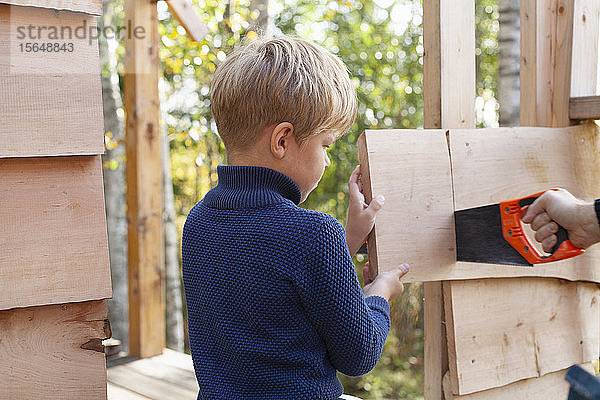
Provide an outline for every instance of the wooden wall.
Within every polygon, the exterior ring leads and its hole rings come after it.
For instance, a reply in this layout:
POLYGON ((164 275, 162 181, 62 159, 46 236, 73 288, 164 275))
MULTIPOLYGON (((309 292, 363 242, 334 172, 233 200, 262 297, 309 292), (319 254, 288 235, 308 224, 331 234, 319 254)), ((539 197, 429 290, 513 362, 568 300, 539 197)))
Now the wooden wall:
POLYGON ((102 340, 111 336, 105 299, 112 296, 111 288, 100 154, 104 153, 100 72, 97 39, 88 35, 96 27, 96 16, 101 13, 101 0, 2 0, 0 6, 0 103, 3 117, 0 132, 0 246, 3 250, 0 256, 0 340, 0 399, 26 399, 63 398, 96 399, 106 398, 106 372, 102 340), (56 40, 47 35, 51 27, 85 31, 85 38, 74 36, 56 40), (21 28, 34 26, 33 36, 21 28), (41 44, 52 45, 52 51, 40 49, 41 44), (38 27, 46 27, 40 38, 38 27))

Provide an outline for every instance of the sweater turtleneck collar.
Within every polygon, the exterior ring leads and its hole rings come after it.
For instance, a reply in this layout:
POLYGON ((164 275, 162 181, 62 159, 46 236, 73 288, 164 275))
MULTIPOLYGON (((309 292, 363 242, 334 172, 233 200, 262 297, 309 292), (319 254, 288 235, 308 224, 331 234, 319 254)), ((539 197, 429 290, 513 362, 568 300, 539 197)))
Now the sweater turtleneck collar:
POLYGON ((292 179, 282 173, 272 169, 256 166, 234 166, 218 165, 217 169, 218 177, 218 185, 208 192, 203 201, 206 206, 214 208, 225 209, 256 208, 283 202, 287 198, 295 204, 299 205, 301 198, 301 191, 292 179))

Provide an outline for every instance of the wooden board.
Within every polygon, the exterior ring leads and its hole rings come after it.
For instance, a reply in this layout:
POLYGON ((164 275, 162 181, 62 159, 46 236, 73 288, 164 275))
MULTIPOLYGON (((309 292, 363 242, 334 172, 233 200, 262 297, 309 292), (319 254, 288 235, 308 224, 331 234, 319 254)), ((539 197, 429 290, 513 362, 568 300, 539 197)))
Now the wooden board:
POLYGON ((194 8, 190 0, 167 0, 167 3, 172 13, 186 30, 192 41, 199 42, 209 33, 209 28, 194 8))
POLYGON ((91 14, 96 15, 102 15, 102 0, 0 0, 0 3, 9 4, 19 6, 24 6, 46 8, 61 10, 66 10, 91 14))
POLYGON ((112 295, 111 287, 100 156, 75 156, 71 157, 17 158, 0 159, 0 212, 2 222, 0 226, 0 279, 2 290, 0 297, 0 309, 108 298, 112 295))
POLYGON ((368 202, 372 196, 385 195, 386 205, 378 214, 373 236, 369 237, 368 250, 371 266, 380 271, 392 269, 406 261, 411 267, 411 271, 405 276, 406 281, 421 281, 438 280, 445 277, 438 273, 433 280, 427 275, 445 266, 447 271, 455 261, 455 243, 453 219, 453 205, 451 179, 451 169, 445 132, 441 130, 384 130, 380 131, 366 131, 359 139, 359 156, 363 173, 362 179, 368 202))
POLYGON ((80 303, 73 303, 0 311, 0 377, 0 399, 106 399, 106 375, 105 360, 101 340, 110 336, 110 328, 108 322, 108 310, 105 300, 80 303))
MULTIPOLYGON (((591 124, 567 128, 507 128, 466 131, 455 130, 450 133, 450 145, 452 156, 454 195, 456 210, 466 209, 532 194, 553 187, 563 187, 581 198, 591 200, 600 197, 600 156, 600 145, 597 125, 591 124)), ((533 267, 509 267, 489 264, 457 263, 452 272, 453 277, 470 270, 482 277, 535 276, 556 277, 571 280, 600 282, 600 246, 588 248, 585 254, 572 259, 533 267)), ((470 278, 478 277, 470 274, 470 278)))
POLYGON ((165 346, 165 316, 163 222, 163 200, 162 141, 159 128, 159 101, 158 84, 159 68, 158 49, 159 45, 157 9, 155 3, 139 0, 125 2, 125 17, 131 20, 133 25, 144 27, 147 36, 143 39, 128 38, 124 43, 128 49, 125 59, 125 97, 127 141, 126 146, 127 172, 128 262, 129 302, 129 344, 130 354, 137 357, 147 357, 160 354, 165 346))
MULTIPOLYGON (((508 399, 515 400, 547 400, 554 399, 563 400, 567 399, 569 390, 569 383, 565 380, 566 368, 565 370, 554 372, 541 377, 522 380, 505 386, 462 396, 454 395, 450 388, 450 381, 448 375, 444 376, 443 384, 444 388, 445 400, 504 400, 508 399)), ((593 374, 594 370, 590 362, 581 366, 593 374)))
POLYGON ((600 187, 597 183, 600 179, 600 145, 597 125, 590 124, 582 126, 550 129, 538 128, 511 128, 464 130, 451 130, 449 134, 451 158, 448 153, 448 145, 443 131, 366 131, 359 143, 361 162, 370 173, 362 177, 367 193, 386 196, 386 206, 379 212, 374 232, 374 245, 369 241, 371 261, 374 251, 379 270, 387 270, 408 261, 412 270, 404 278, 407 282, 498 277, 541 276, 600 282, 600 247, 591 247, 585 254, 573 259, 542 266, 523 267, 456 262, 453 217, 453 211, 494 203, 558 186, 566 188, 582 198, 591 199, 600 197, 600 187), (450 175, 450 157, 452 161, 453 190, 450 175))
POLYGON ((453 393, 467 394, 505 385, 523 379, 541 376, 598 358, 600 313, 598 304, 600 291, 595 283, 571 282, 555 279, 520 278, 516 279, 490 279, 452 282, 444 284, 444 294, 448 343, 450 380, 453 393))
MULTIPOLYGON (((12 6, 0 4, 0 78, 2 85, 0 92, 0 105, 2 109, 2 123, 0 127, 0 157, 10 157, 91 154, 100 154, 104 152, 104 139, 100 72, 97 40, 74 38, 49 42, 73 46, 73 51, 33 52, 22 51, 21 46, 46 43, 50 27, 59 29, 63 27, 75 30, 84 26, 95 31, 96 17, 90 15, 65 11, 58 12, 48 9, 12 6), (38 37, 37 27, 45 27, 41 34, 44 39, 31 39, 29 36, 38 37), (30 25, 35 28, 30 36, 27 29, 19 30, 30 25)), ((65 29, 65 39, 69 35, 65 29)))
MULTIPOLYGON (((570 97, 592 96, 597 94, 598 70, 598 47, 600 23, 600 3, 596 0, 575 0, 574 6, 573 41, 571 83, 570 97)), ((596 115, 600 118, 600 109, 596 115)), ((572 107, 569 115, 572 118, 572 107)), ((571 108, 574 102, 571 98, 571 108)))
POLYGON ((558 127, 567 126, 569 122, 568 113, 572 56, 574 0, 533 0, 522 3, 521 9, 521 126, 537 126, 558 127))
POLYGON ((570 119, 576 120, 587 119, 593 119, 595 120, 600 119, 600 96, 587 96, 583 97, 573 97, 570 99, 569 110, 569 115, 570 119))

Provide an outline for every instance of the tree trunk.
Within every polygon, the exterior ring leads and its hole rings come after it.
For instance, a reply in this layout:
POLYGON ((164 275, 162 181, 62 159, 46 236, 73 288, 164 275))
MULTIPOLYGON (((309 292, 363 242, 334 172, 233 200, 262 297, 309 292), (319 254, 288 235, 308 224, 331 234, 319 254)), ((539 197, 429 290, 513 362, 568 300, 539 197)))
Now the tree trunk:
POLYGON ((499 34, 498 38, 499 44, 499 71, 498 82, 499 122, 499 126, 518 126, 520 118, 519 116, 520 100, 520 82, 519 78, 520 64, 520 0, 499 0, 499 34))
MULTIPOLYGON (((124 144, 125 134, 123 114, 123 103, 119 86, 119 75, 116 68, 116 53, 110 51, 105 35, 99 35, 99 42, 100 60, 102 67, 102 91, 105 134, 110 140, 105 153, 102 157, 104 187, 110 259, 110 264, 113 294, 112 299, 108 300, 109 316, 113 337, 121 341, 121 349, 126 352, 128 348, 128 285, 127 262, 127 221, 126 217, 124 144)), ((103 17, 98 18, 99 28, 101 33, 105 25, 110 26, 114 13, 111 0, 103 0, 103 17)))
POLYGON ((269 16, 268 11, 268 0, 252 0, 249 6, 251 13, 257 12, 259 14, 252 24, 250 29, 255 31, 262 36, 269 37, 272 35, 272 22, 269 16))
POLYGON ((173 182, 172 181, 170 151, 167 124, 163 122, 163 155, 162 160, 163 164, 164 188, 164 209, 163 218, 165 247, 166 295, 166 343, 168 348, 182 352, 184 351, 184 331, 182 299, 182 294, 181 271, 179 260, 179 250, 177 230, 175 220, 176 214, 174 204, 173 182))

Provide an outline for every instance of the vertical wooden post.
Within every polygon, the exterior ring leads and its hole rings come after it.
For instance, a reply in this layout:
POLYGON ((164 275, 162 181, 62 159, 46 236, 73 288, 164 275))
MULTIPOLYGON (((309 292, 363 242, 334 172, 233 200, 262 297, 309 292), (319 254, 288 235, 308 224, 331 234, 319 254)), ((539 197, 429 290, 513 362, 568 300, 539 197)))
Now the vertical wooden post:
POLYGON ((597 94, 598 74, 598 52, 600 20, 600 2, 597 0, 575 0, 574 9, 573 40, 572 66, 571 77, 571 86, 570 97, 592 96, 597 94))
POLYGON ((164 253, 162 225, 163 199, 162 181, 161 142, 158 124, 159 108, 158 80, 159 72, 158 47, 158 22, 156 2, 149 0, 126 0, 125 7, 127 32, 125 42, 126 49, 125 102, 127 114, 127 142, 126 146, 127 162, 127 192, 129 283, 129 340, 130 354, 139 357, 148 357, 162 353, 165 343, 164 253))
POLYGON ((559 127, 569 126, 568 112, 569 106, 573 28, 574 0, 531 0, 521 4, 521 125, 534 126, 559 127))
MULTIPOLYGON (((424 51, 424 120, 426 129, 453 128, 475 128, 475 15, 474 0, 423 0, 424 51)), ((443 374, 448 370, 447 350, 444 323, 444 316, 442 282, 426 282, 425 287, 424 320, 425 332, 425 363, 424 394, 426 400, 443 400, 442 385, 443 374)))

